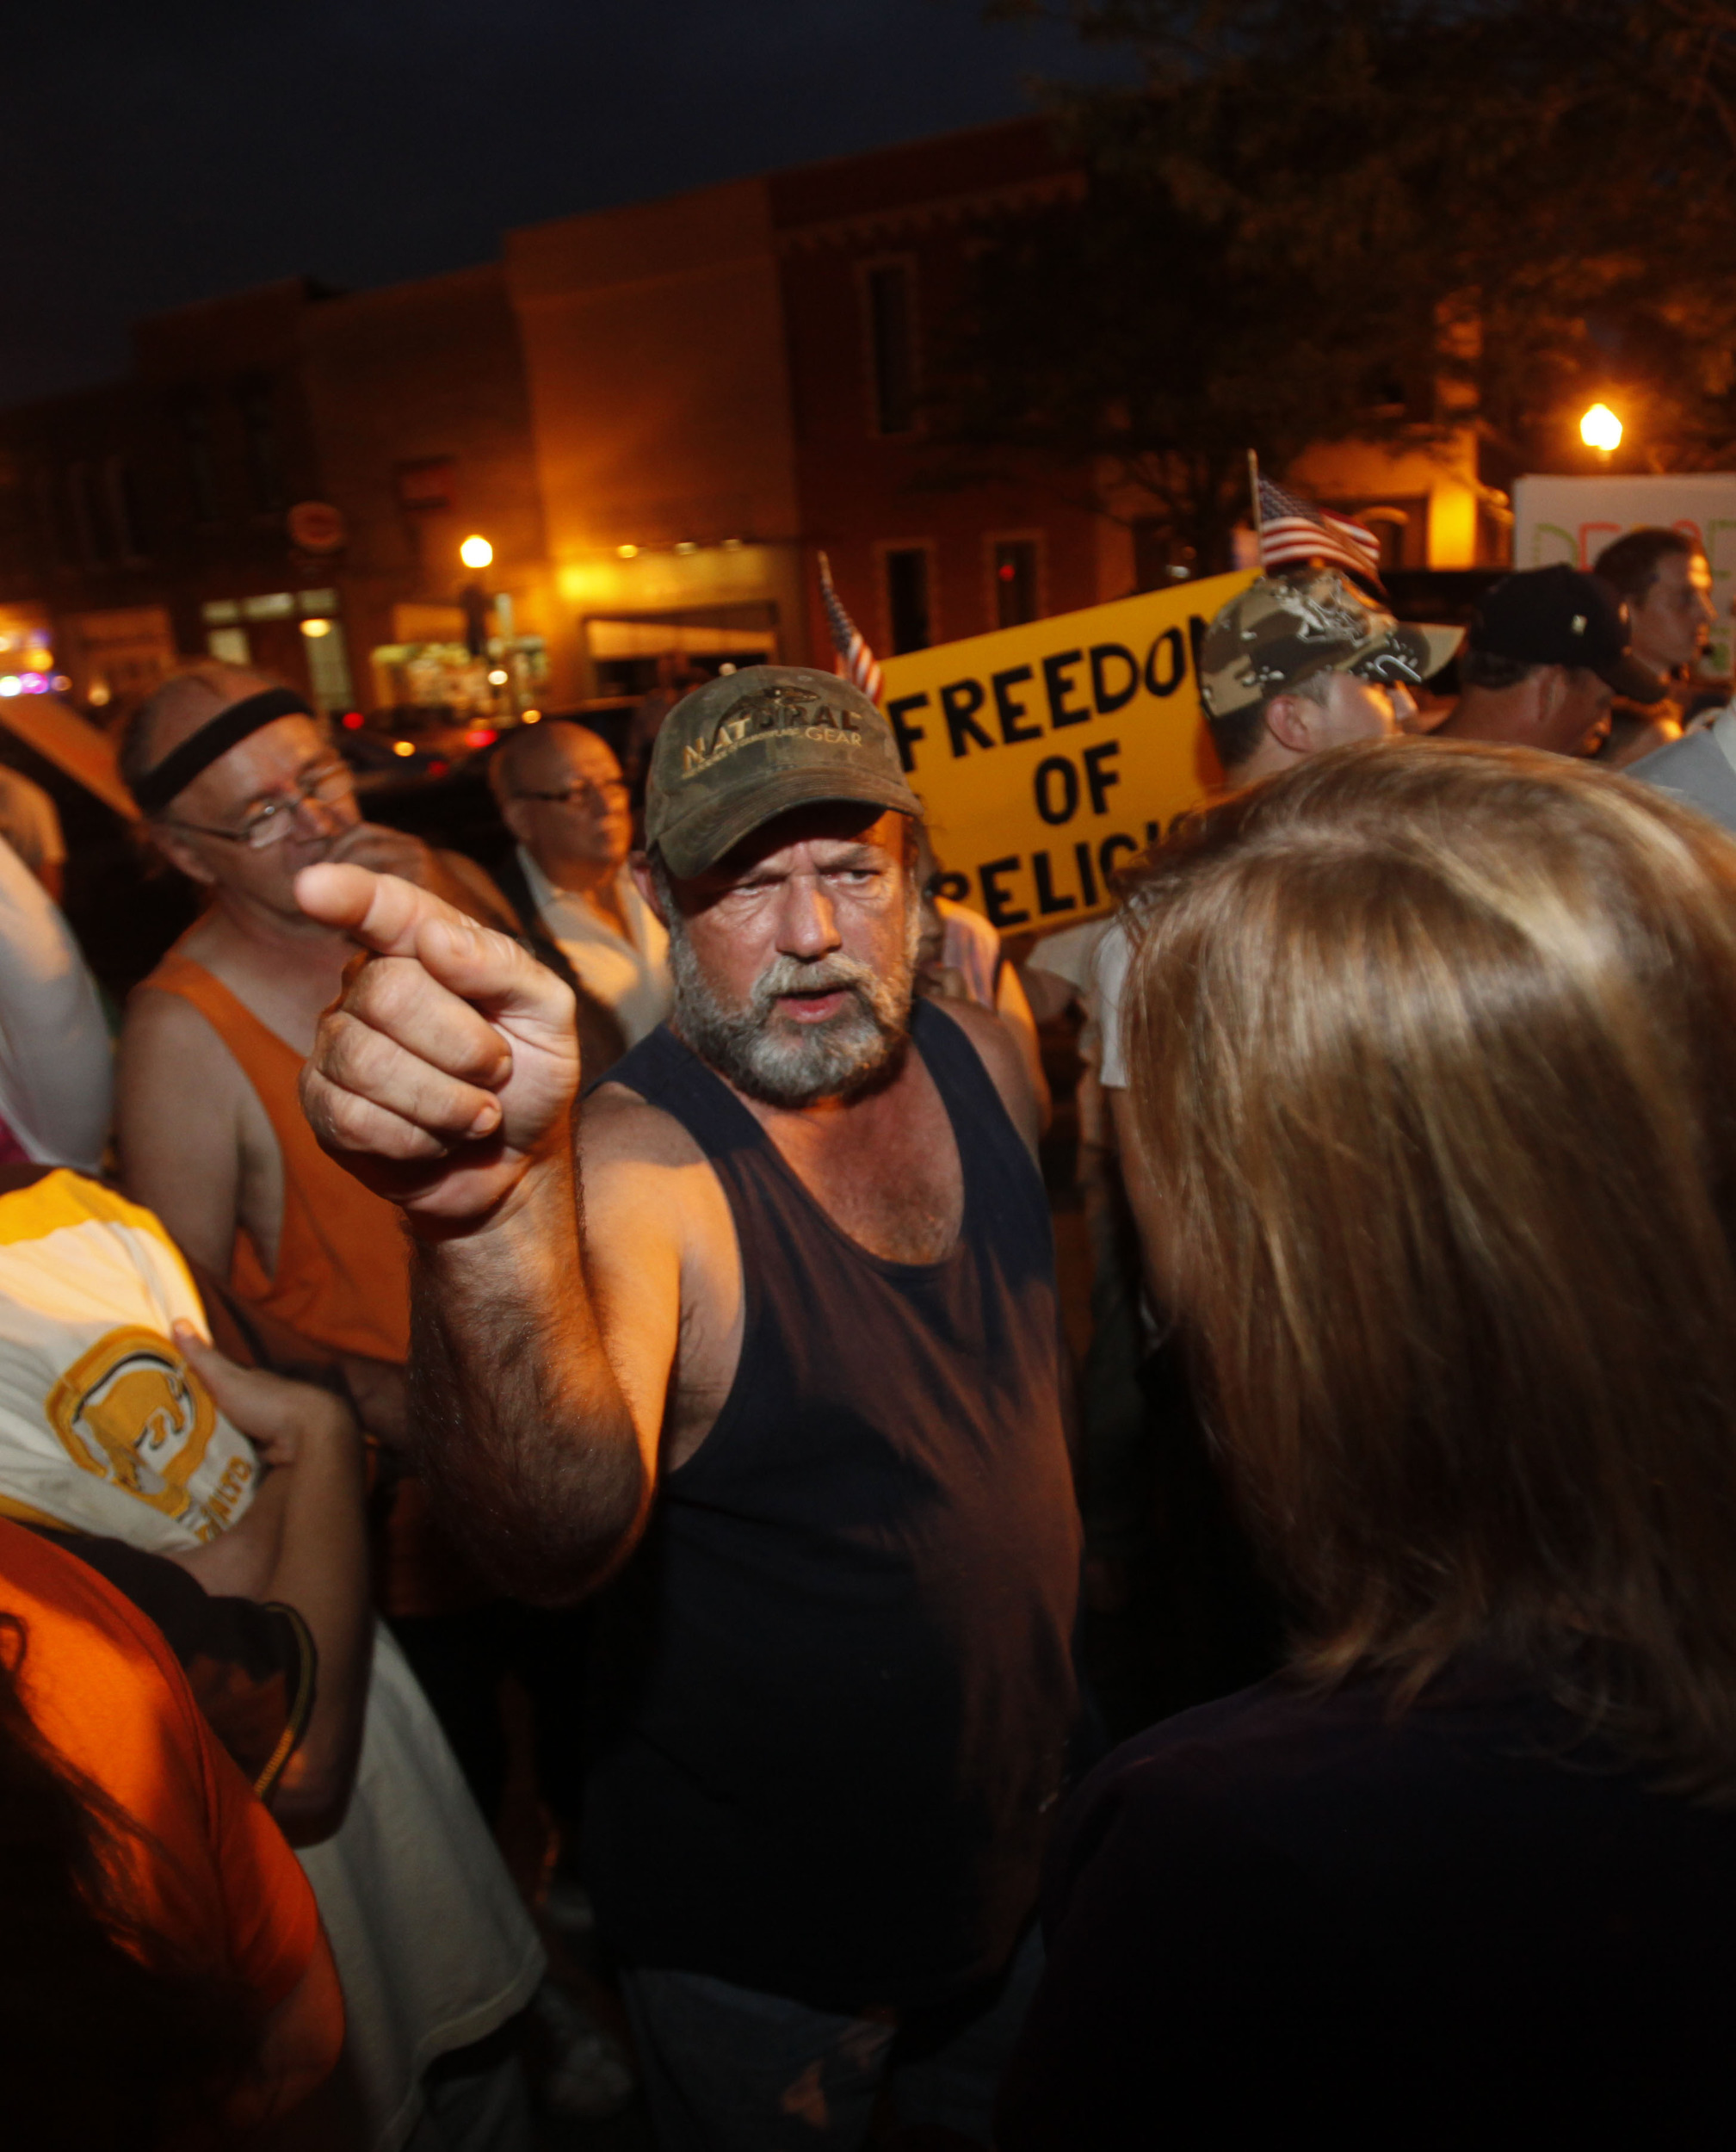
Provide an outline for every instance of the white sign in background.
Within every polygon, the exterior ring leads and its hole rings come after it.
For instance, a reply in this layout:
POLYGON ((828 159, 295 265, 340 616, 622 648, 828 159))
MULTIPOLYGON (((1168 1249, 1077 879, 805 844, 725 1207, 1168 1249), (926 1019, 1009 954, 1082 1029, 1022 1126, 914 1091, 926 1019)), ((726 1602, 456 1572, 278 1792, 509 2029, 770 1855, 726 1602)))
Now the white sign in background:
POLYGON ((1736 597, 1736 472, 1669 475, 1524 476, 1513 485, 1515 567, 1524 570, 1564 562, 1589 570, 1605 547, 1630 529, 1644 525, 1678 529, 1702 548, 1710 566, 1717 617, 1705 664, 1708 672, 1727 675, 1733 671, 1732 600, 1736 597))

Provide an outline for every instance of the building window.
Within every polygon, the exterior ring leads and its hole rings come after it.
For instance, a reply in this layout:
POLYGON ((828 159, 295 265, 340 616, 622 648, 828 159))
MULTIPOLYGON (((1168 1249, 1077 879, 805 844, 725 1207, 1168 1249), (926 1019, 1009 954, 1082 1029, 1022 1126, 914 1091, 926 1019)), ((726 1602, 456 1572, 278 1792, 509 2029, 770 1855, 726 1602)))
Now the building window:
POLYGON ((354 698, 343 626, 339 620, 318 616, 304 621, 302 629, 313 701, 328 714, 343 713, 352 707, 354 698))
POLYGON ((38 466, 34 474, 35 516, 39 541, 44 554, 55 568, 69 566, 71 557, 65 534, 65 519, 62 510, 62 502, 53 472, 46 466, 38 466))
POLYGON ((90 464, 81 461, 69 467, 66 475, 66 491, 76 553, 80 565, 90 568, 102 565, 105 556, 90 464))
POLYGON ((129 565, 143 564, 147 555, 136 483, 132 468, 127 459, 118 455, 108 458, 104 467, 105 490, 111 526, 115 535, 122 560, 129 565))
POLYGON ((1196 564, 1195 548, 1181 541, 1167 518, 1155 516, 1136 518, 1132 526, 1135 591, 1143 592, 1163 588, 1193 576, 1196 564))
POLYGON ((397 495, 400 507, 411 515, 449 511, 455 507, 455 459, 448 455, 398 464, 396 473, 397 495))
POLYGON ((191 399, 182 405, 179 413, 188 484, 195 523, 211 525, 219 519, 210 432, 209 411, 203 399, 191 399))
POLYGON ((1380 542, 1380 566, 1384 569, 1400 566, 1406 564, 1410 549, 1407 541, 1410 516, 1404 509, 1377 506, 1364 510, 1359 519, 1373 530, 1380 542))
POLYGON ((256 380, 242 383, 237 393, 244 430, 250 492, 254 509, 261 514, 279 512, 286 504, 283 488, 271 383, 256 380))
POLYGON ((1475 566, 1513 566, 1513 516, 1510 509, 1485 502, 1479 504, 1475 566))
POLYGON ((251 663, 250 640, 245 629, 238 627, 217 627, 207 628, 206 639, 207 651, 211 657, 223 662, 245 668, 251 663))
POLYGON ((993 615, 995 626, 1003 629, 1037 620, 1041 609, 1039 591, 1039 543, 1035 538, 1007 538, 991 541, 991 564, 993 589, 993 615))
POLYGON ((891 547, 884 554, 887 600, 893 655, 928 647, 932 640, 930 591, 930 550, 925 545, 891 547))
POLYGON ((874 431, 885 436, 912 432, 916 424, 917 384, 913 264, 900 261, 878 263, 867 269, 865 281, 874 431))
POLYGON ((1383 569, 1427 566, 1427 537, 1430 502, 1427 495, 1376 502, 1329 503, 1335 511, 1350 516, 1374 532, 1380 543, 1380 567, 1383 569))

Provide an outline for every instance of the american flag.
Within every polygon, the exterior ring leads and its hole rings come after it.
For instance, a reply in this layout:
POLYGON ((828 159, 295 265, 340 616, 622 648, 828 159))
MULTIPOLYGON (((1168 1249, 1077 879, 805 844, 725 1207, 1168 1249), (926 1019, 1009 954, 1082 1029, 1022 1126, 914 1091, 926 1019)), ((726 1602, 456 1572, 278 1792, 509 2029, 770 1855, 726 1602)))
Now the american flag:
POLYGON ((883 695, 881 668, 869 645, 848 614, 834 587, 826 553, 823 551, 818 555, 821 593, 837 659, 836 671, 848 679, 877 704, 883 695))
POLYGON ((1285 490, 1261 473, 1257 476, 1260 559, 1263 570, 1270 572, 1288 565, 1317 560, 1344 568, 1380 588, 1380 541, 1373 531, 1351 519, 1327 511, 1285 490))

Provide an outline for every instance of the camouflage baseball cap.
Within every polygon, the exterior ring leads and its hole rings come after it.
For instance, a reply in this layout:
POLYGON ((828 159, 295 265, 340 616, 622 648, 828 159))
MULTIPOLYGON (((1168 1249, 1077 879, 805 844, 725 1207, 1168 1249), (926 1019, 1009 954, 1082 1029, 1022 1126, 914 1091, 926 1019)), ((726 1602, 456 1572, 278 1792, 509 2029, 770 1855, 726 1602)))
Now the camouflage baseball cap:
POLYGON ((701 873, 760 826, 795 807, 829 801, 859 801, 921 818, 921 806, 905 778, 894 736, 886 717, 862 691, 835 675, 806 668, 761 665, 710 680, 675 705, 658 733, 648 776, 645 831, 647 847, 658 849, 670 874, 684 878, 701 873))
POLYGON ((1461 628, 1403 623, 1364 600, 1343 578, 1330 570, 1317 569, 1296 574, 1260 578, 1222 609, 1211 622, 1200 653, 1201 695, 1209 716, 1224 719, 1326 671, 1345 671, 1377 683, 1420 684, 1449 662, 1464 636, 1461 628))

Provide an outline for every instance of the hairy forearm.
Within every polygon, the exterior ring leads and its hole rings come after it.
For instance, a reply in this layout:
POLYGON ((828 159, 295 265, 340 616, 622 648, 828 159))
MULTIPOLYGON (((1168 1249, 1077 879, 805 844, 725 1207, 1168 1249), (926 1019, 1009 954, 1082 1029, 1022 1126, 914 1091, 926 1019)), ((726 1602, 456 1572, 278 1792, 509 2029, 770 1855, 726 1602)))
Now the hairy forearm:
POLYGON ((568 1604, 601 1583, 631 1552, 649 1510, 651 1488, 629 1410, 609 1357, 584 1274, 578 1194, 567 1160, 550 1159, 532 1170, 501 1215, 474 1234, 417 1240, 413 1258, 411 1418, 414 1460, 443 1524, 503 1590, 534 1602, 568 1604))

